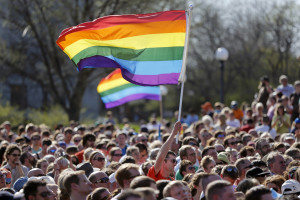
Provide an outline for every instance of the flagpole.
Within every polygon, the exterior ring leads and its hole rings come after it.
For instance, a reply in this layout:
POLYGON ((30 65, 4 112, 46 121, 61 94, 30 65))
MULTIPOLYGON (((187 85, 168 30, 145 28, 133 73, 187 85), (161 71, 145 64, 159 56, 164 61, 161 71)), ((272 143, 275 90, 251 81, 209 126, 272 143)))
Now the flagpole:
MULTIPOLYGON (((189 2, 187 12, 188 17, 187 20, 187 29, 185 43, 184 47, 183 58, 182 67, 179 79, 179 81, 181 84, 181 89, 179 107, 178 120, 179 122, 181 118, 182 106, 183 97, 184 87, 185 78, 186 68, 186 64, 188 49, 189 39, 190 31, 190 27, 192 16, 192 12, 193 6, 192 2, 189 2)), ((179 133, 177 133, 176 140, 176 144, 178 144, 179 137, 179 133)))
POLYGON ((160 108, 160 113, 161 119, 161 123, 163 123, 163 109, 162 98, 162 94, 160 94, 160 102, 159 100, 160 108))

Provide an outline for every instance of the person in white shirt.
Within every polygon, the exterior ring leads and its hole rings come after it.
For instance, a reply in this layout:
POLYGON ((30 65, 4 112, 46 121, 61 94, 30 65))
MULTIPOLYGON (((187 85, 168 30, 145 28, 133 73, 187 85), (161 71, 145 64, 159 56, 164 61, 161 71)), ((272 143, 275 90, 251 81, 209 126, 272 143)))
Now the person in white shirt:
POLYGON ((255 130, 258 132, 266 132, 270 133, 270 134, 274 140, 274 138, 275 138, 277 134, 275 129, 270 126, 270 120, 268 116, 267 115, 263 115, 263 121, 262 119, 263 124, 259 126, 255 127, 255 130))

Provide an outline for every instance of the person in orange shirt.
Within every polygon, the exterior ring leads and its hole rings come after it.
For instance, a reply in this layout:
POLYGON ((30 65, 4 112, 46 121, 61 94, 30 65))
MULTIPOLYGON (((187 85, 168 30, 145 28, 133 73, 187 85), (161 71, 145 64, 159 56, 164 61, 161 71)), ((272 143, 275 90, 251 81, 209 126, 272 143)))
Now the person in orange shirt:
POLYGON ((231 109, 233 110, 235 118, 239 120, 241 121, 239 122, 242 122, 244 114, 242 110, 239 108, 238 107, 238 102, 236 101, 232 101, 231 104, 231 109))

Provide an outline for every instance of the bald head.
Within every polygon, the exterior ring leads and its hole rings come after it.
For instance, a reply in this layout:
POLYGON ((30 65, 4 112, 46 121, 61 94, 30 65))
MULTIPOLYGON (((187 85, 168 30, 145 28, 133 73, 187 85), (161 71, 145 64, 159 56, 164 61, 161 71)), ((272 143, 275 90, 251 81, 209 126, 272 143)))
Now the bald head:
POLYGON ((29 177, 27 178, 34 177, 45 176, 44 172, 40 169, 38 168, 34 168, 29 171, 27 176, 29 177))

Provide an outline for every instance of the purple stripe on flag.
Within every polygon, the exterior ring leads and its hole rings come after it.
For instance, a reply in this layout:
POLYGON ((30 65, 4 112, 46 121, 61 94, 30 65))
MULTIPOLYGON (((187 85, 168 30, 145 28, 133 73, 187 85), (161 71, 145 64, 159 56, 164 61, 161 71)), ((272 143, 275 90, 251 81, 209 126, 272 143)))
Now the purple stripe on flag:
POLYGON ((159 101, 160 99, 160 95, 146 94, 137 94, 129 96, 128 96, 117 101, 112 102, 104 104, 107 109, 118 106, 130 101, 142 99, 156 100, 159 101))
POLYGON ((129 72, 123 68, 118 63, 113 60, 103 56, 94 56, 92 57, 86 58, 81 60, 78 64, 78 70, 80 71, 84 68, 97 68, 104 67, 119 68, 122 70, 122 74, 123 78, 132 83, 139 85, 150 86, 154 86, 168 84, 178 84, 178 80, 180 75, 180 73, 159 74, 160 75, 139 75, 133 74, 129 72))

